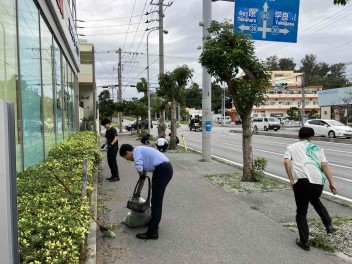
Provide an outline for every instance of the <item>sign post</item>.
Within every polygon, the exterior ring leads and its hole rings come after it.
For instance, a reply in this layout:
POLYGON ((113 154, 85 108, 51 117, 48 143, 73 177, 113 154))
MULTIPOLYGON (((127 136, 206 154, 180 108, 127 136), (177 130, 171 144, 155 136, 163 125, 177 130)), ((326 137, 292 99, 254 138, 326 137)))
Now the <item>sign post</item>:
POLYGON ((298 18, 299 14, 299 0, 293 0, 289 1, 285 0, 236 0, 234 20, 234 28, 235 32, 241 32, 247 34, 251 34, 253 40, 259 40, 283 42, 289 42, 296 43, 297 41, 298 18))

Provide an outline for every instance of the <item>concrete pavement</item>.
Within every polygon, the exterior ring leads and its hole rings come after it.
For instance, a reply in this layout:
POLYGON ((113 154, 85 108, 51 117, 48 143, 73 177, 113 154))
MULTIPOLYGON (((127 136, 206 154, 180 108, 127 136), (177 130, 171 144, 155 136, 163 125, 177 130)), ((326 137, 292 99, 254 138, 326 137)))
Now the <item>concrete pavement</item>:
MULTIPOLYGON (((120 223, 129 210, 125 207, 138 178, 133 163, 118 157, 118 163, 121 181, 117 182, 109 182, 105 180, 110 174, 105 155, 98 185, 98 217, 105 226, 114 225, 117 236, 113 239, 102 237, 101 233, 97 233, 97 250, 96 263, 102 264, 119 263, 135 264, 140 263, 165 264, 196 263, 278 263, 347 263, 342 259, 336 256, 327 254, 322 250, 311 248, 311 252, 306 252, 299 248, 295 243, 296 234, 283 227, 282 223, 294 222, 295 216, 295 206, 292 192, 289 188, 268 193, 236 194, 227 192, 219 187, 212 184, 202 176, 223 173, 231 173, 239 170, 235 167, 215 161, 207 162, 201 162, 201 156, 193 152, 182 153, 175 151, 170 151, 165 154, 170 158, 174 168, 174 175, 166 191, 164 200, 163 215, 159 232, 159 240, 151 241, 140 240, 135 238, 136 233, 144 232, 147 228, 138 228, 132 229, 120 223), (257 209, 253 210, 254 205, 257 209)), ((323 201, 331 215, 345 215, 350 216, 350 209, 328 201, 323 201)), ((119 134, 119 144, 128 143, 136 146, 141 144, 138 140, 126 134, 119 134)), ((319 218, 310 206, 310 217, 319 218)))

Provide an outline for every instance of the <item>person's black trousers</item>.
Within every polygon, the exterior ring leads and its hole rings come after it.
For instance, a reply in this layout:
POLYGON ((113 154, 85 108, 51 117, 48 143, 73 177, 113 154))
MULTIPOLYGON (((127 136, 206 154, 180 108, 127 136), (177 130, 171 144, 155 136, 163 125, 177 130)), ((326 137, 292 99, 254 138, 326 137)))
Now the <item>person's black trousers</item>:
POLYGON ((173 175, 173 168, 170 162, 164 162, 157 166, 153 172, 152 183, 152 191, 151 206, 152 216, 147 233, 150 234, 157 234, 162 214, 162 207, 165 190, 167 186, 173 175))
POLYGON ((107 153, 107 158, 109 167, 111 171, 111 177, 114 178, 119 178, 119 174, 118 169, 116 157, 117 157, 118 148, 117 146, 113 146, 115 147, 108 148, 107 153))
POLYGON ((160 151, 165 152, 168 148, 169 145, 166 143, 162 146, 157 146, 157 149, 160 151))
POLYGON ((299 179, 293 186, 296 204, 297 208, 296 215, 296 220, 300 238, 301 242, 305 243, 308 242, 309 233, 309 229, 306 216, 307 216, 307 212, 309 203, 310 202, 322 220, 323 224, 327 227, 331 224, 331 219, 324 205, 321 203, 320 198, 324 186, 319 184, 314 184, 310 183, 308 179, 299 179))

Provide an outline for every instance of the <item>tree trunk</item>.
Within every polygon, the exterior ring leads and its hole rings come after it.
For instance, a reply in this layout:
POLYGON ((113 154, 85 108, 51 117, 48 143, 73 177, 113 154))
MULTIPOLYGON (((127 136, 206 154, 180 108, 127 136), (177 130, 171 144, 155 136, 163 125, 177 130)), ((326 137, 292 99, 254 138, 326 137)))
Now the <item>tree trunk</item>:
POLYGON ((242 135, 243 161, 243 175, 242 180, 248 182, 252 182, 256 180, 253 175, 252 171, 253 167, 253 162, 252 141, 252 133, 251 122, 250 113, 243 117, 241 116, 242 123, 243 137, 242 135))
POLYGON ((160 114, 160 121, 158 127, 158 137, 164 137, 165 139, 165 132, 166 128, 165 119, 165 110, 163 110, 160 114))
POLYGON ((174 97, 171 101, 171 128, 170 145, 170 149, 172 150, 176 149, 176 132, 177 128, 176 121, 176 110, 177 102, 174 97))

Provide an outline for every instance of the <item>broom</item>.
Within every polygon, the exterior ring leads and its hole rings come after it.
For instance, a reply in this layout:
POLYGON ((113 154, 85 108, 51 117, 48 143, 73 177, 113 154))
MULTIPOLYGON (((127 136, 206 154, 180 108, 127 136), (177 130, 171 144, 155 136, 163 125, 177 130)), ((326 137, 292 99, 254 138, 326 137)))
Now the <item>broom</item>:
MULTIPOLYGON (((103 226, 95 219, 91 213, 89 213, 89 214, 95 223, 99 226, 99 230, 104 234, 102 235, 106 237, 115 238, 116 236, 116 234, 112 231, 108 229, 109 228, 103 226)), ((65 189, 70 195, 73 195, 73 193, 68 187, 58 176, 54 175, 55 177, 65 189)))

